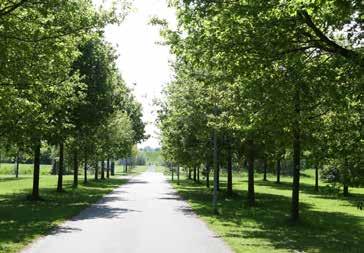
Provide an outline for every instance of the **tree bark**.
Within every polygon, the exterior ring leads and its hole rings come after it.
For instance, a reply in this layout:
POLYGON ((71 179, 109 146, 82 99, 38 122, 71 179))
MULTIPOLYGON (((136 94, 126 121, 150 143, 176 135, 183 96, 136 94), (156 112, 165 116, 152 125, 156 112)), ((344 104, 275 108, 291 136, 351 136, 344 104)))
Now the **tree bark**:
POLYGON ((267 159, 264 159, 264 163, 263 168, 264 166, 263 171, 264 169, 263 177, 263 181, 267 181, 267 165, 268 167, 267 162, 268 164, 267 159))
POLYGON ((106 173, 107 171, 106 176, 109 180, 110 176, 110 159, 107 159, 107 164, 106 173))
POLYGON ((217 137, 216 130, 214 130, 213 137, 213 168, 214 172, 213 191, 213 197, 212 201, 213 211, 215 214, 218 214, 217 204, 218 192, 218 171, 217 150, 217 137))
POLYGON ((345 184, 344 183, 343 190, 343 194, 344 196, 348 196, 349 194, 349 186, 345 184))
POLYGON ((18 178, 19 176, 19 152, 16 156, 15 161, 15 177, 18 178))
POLYGON ((104 160, 102 160, 101 165, 101 179, 104 180, 105 178, 105 164, 104 160))
POLYGON ((297 86, 294 98, 295 105, 294 103, 295 116, 296 118, 293 124, 293 176, 292 193, 292 197, 291 218, 293 222, 298 221, 299 217, 299 199, 300 177, 300 166, 301 144, 301 138, 300 121, 299 121, 301 109, 300 106, 300 90, 297 86))
POLYGON ((193 181, 196 182, 196 168, 194 165, 193 170, 193 181))
POLYGON ((220 191, 220 167, 221 166, 217 165, 217 190, 220 191))
POLYGON ((179 186, 180 182, 180 168, 178 164, 177 166, 177 183, 179 186))
POLYGON ((206 187, 209 188, 210 188, 210 182, 209 178, 210 174, 210 167, 207 163, 206 168, 206 187))
POLYGON ((64 164, 64 145, 63 141, 62 141, 59 146, 59 162, 58 179, 57 188, 57 192, 62 192, 63 190, 63 182, 64 164))
POLYGON ((98 178, 99 170, 98 161, 96 161, 95 164, 95 179, 97 182, 98 178))
POLYGON ((277 173, 276 177, 277 175, 276 183, 279 184, 280 184, 280 180, 281 168, 281 159, 277 159, 276 164, 276 175, 277 173))
POLYGON ((31 195, 32 200, 38 200, 40 199, 39 194, 39 186, 40 168, 40 154, 41 144, 40 140, 38 140, 34 147, 34 165, 33 176, 33 180, 32 197, 31 195))
POLYGON ((188 168, 188 179, 192 179, 192 172, 191 168, 188 168))
POLYGON ((318 170, 318 166, 316 163, 315 168, 315 187, 314 189, 317 193, 319 190, 319 175, 318 170))
POLYGON ((232 180, 232 157, 231 148, 230 146, 228 152, 227 175, 227 193, 228 195, 232 195, 233 191, 232 180))
POLYGON ((113 160, 111 163, 111 176, 114 176, 115 174, 115 163, 113 160))
POLYGON ((85 156, 84 165, 84 184, 87 184, 88 183, 87 170, 87 156, 85 156))
POLYGON ((197 183, 200 183, 200 168, 198 165, 197 170, 197 183))
POLYGON ((57 163, 56 159, 52 159, 52 164, 51 175, 56 175, 57 173, 57 163))
POLYGON ((77 188, 78 186, 78 166, 79 168, 78 159, 78 154, 76 150, 75 150, 73 154, 73 164, 74 166, 73 170, 74 174, 73 187, 77 188))
POLYGON ((254 152, 254 142, 251 140, 249 140, 248 143, 248 153, 247 157, 248 177, 248 206, 253 207, 251 206, 255 206, 255 198, 254 179, 254 159, 255 161, 254 152))
POLYGON ((125 159, 125 173, 129 172, 128 171, 128 161, 129 160, 125 159))

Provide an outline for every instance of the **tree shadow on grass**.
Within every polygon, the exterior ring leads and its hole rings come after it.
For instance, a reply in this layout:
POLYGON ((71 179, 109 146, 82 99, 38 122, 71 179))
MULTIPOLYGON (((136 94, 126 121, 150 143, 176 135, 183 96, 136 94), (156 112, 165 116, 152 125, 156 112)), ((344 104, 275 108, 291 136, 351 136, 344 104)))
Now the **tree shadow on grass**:
MULTIPOLYGON (((124 179, 110 178, 111 179, 100 180, 102 179, 96 180, 89 180, 87 184, 85 186, 88 188, 114 188, 119 186, 128 182, 128 179, 124 179)), ((70 184, 71 186, 71 183, 70 184)))
MULTIPOLYGON (((44 201, 33 202, 26 200, 26 196, 31 191, 27 190, 11 194, 4 194, 0 195, 0 244, 5 252, 11 252, 15 248, 20 248, 25 245, 38 236, 45 235, 57 228, 57 224, 78 214, 84 209, 93 203, 97 202, 103 195, 109 192, 116 187, 127 181, 122 179, 111 179, 97 182, 90 180, 86 186, 81 186, 77 189, 73 189, 70 183, 65 184, 66 192, 61 194, 57 193, 54 188, 41 188, 40 193, 44 201)), ((115 216, 127 210, 119 210, 103 209, 98 216, 115 216)))
MULTIPOLYGON (((317 192, 314 190, 314 186, 310 185, 311 184, 300 183, 300 191, 311 195, 316 198, 327 199, 342 200, 346 201, 352 206, 357 206, 359 201, 364 201, 364 194, 356 193, 352 193, 348 196, 344 196, 341 194, 332 193, 327 191, 322 190, 325 188, 321 185, 321 191, 317 192)), ((269 181, 256 181, 255 184, 260 186, 269 187, 274 189, 283 190, 291 190, 293 185, 289 182, 282 182, 279 184, 269 181)))
POLYGON ((0 179, 0 183, 5 182, 16 181, 20 181, 27 180, 30 178, 22 177, 17 178, 13 177, 3 177, 1 178, 0 179))
POLYGON ((256 193, 257 205, 254 209, 245 207, 246 191, 239 191, 232 197, 227 198, 224 191, 220 192, 219 197, 219 206, 221 209, 221 214, 217 216, 212 216, 211 201, 211 192, 199 186, 194 185, 188 182, 183 182, 179 188, 180 194, 191 202, 194 211, 200 216, 205 217, 217 226, 223 226, 229 229, 223 229, 222 237, 241 240, 241 247, 250 247, 258 241, 265 240, 272 246, 277 249, 281 249, 290 251, 297 250, 307 252, 364 252, 363 237, 364 239, 364 216, 362 217, 337 212, 321 211, 314 210, 312 206, 306 203, 301 203, 301 221, 295 224, 289 223, 289 213, 291 202, 290 197, 265 193, 256 193))

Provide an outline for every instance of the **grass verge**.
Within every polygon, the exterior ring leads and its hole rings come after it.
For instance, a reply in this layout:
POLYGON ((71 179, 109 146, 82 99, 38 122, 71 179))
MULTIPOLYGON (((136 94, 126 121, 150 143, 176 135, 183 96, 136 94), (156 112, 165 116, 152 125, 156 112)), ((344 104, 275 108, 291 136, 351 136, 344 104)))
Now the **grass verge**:
POLYGON ((290 224, 289 219, 291 192, 291 177, 283 177, 280 185, 270 181, 264 182, 261 175, 257 174, 255 187, 257 204, 255 208, 246 207, 247 191, 247 182, 246 175, 235 175, 233 185, 235 190, 233 196, 228 196, 225 191, 226 185, 226 177, 220 176, 221 182, 219 196, 219 204, 220 216, 212 215, 211 202, 211 189, 206 189, 203 182, 198 184, 186 179, 185 175, 180 174, 182 179, 179 186, 174 180, 173 185, 182 197, 188 200, 192 208, 208 225, 212 229, 228 243, 234 251, 239 253, 282 252, 332 253, 351 252, 355 253, 364 252, 364 211, 357 209, 357 203, 364 200, 364 188, 351 189, 351 196, 346 198, 340 195, 327 192, 323 186, 320 192, 316 193, 313 186, 314 181, 312 171, 308 170, 301 180, 301 193, 300 197, 301 221, 296 224, 290 224))
POLYGON ((126 182, 126 179, 115 178, 99 181, 90 180, 87 185, 80 184, 77 190, 72 188, 72 176, 64 176, 64 193, 58 193, 55 191, 57 182, 57 176, 46 176, 42 175, 40 181, 40 193, 44 201, 35 202, 27 201, 25 196, 31 192, 32 180, 32 176, 23 176, 18 179, 10 177, 0 178, 0 252, 13 253, 18 251, 38 237, 47 234, 59 224, 76 215, 83 209, 96 202, 104 195, 112 191, 113 189, 126 182))
MULTIPOLYGON (((0 163, 0 175, 7 175, 12 176, 10 175, 15 175, 15 164, 7 163, 0 163)), ((19 164, 19 176, 26 175, 32 175, 33 173, 33 164, 19 164)), ((40 169, 40 173, 43 175, 49 175, 51 172, 51 165, 43 164, 41 164, 40 169)))

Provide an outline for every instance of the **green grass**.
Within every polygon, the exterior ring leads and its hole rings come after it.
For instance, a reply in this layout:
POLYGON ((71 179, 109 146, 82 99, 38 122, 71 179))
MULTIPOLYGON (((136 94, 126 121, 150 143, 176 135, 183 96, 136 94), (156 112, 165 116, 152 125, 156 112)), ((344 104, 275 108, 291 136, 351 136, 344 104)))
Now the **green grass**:
POLYGON ((211 190, 206 189, 203 183, 197 184, 185 179, 185 173, 183 173, 183 179, 178 186, 175 180, 173 184, 183 198, 188 200, 192 208, 208 225, 212 229, 228 243, 234 251, 243 253, 258 252, 313 252, 332 253, 351 252, 355 253, 364 252, 364 211, 358 209, 356 205, 360 201, 364 201, 364 188, 351 189, 351 196, 346 198, 339 194, 326 191, 323 182, 320 193, 314 192, 313 183, 313 171, 307 169, 301 179, 300 205, 301 209, 301 221, 296 224, 289 223, 289 217, 291 194, 291 178, 283 176, 281 185, 274 183, 274 176, 270 175, 270 181, 263 183, 261 175, 257 174, 255 186, 257 205, 254 209, 246 207, 247 184, 246 175, 234 175, 233 187, 235 191, 232 197, 227 196, 225 190, 227 177, 221 176, 221 190, 219 194, 219 206, 220 216, 212 215, 211 202, 211 190))
MULTIPOLYGON (((0 163, 0 175, 15 175, 14 166, 14 164, 10 163, 0 163)), ((33 172, 33 164, 19 164, 19 176, 26 175, 31 175, 33 172)), ((42 164, 40 168, 40 171, 42 175, 49 175, 51 170, 51 165, 44 165, 42 164)))
POLYGON ((144 172, 148 169, 148 166, 146 165, 140 166, 136 166, 132 168, 128 167, 128 171, 126 174, 124 171, 124 166, 122 165, 115 165, 116 175, 120 175, 123 176, 128 175, 132 175, 134 176, 140 174, 144 172))
POLYGON ((169 169, 163 166, 159 166, 159 165, 155 167, 155 172, 166 174, 169 169))
MULTIPOLYGON (((121 184, 126 183, 125 179, 110 178, 112 179, 96 182, 91 179, 87 185, 80 184, 78 189, 71 188, 72 180, 72 176, 64 176, 65 193, 58 193, 55 191, 57 182, 57 176, 46 176, 42 175, 40 181, 40 193, 44 201, 36 202, 27 201, 25 196, 31 192, 32 180, 32 176, 23 176, 18 179, 11 177, 0 177, 0 252, 12 253, 18 251, 38 237, 47 234, 59 224, 64 221, 76 215, 83 209, 95 202, 121 184)), ((136 168, 132 173, 139 173, 144 168, 136 168)))

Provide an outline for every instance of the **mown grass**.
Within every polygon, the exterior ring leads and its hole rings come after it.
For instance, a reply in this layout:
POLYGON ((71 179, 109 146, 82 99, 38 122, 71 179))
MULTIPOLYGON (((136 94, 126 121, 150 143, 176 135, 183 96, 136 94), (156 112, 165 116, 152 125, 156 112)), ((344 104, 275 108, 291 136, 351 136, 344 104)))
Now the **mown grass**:
POLYGON ((115 167, 116 175, 124 176, 129 175, 137 175, 142 173, 146 171, 147 171, 148 167, 147 165, 140 166, 136 166, 132 168, 128 167, 128 172, 125 172, 125 169, 123 165, 116 165, 115 167))
MULTIPOLYGON (((31 193, 32 183, 32 176, 22 175, 20 179, 16 179, 12 176, 0 177, 0 252, 12 253, 17 252, 32 241, 40 236, 48 234, 51 230, 56 228, 58 224, 78 214, 81 210, 98 201, 101 197, 128 180, 120 178, 116 178, 121 175, 126 175, 117 167, 116 177, 106 180, 96 181, 90 179, 87 185, 80 184, 77 190, 72 187, 72 176, 64 176, 64 185, 65 193, 56 193, 57 176, 42 175, 40 179, 40 194, 44 201, 34 202, 26 200, 26 196, 31 193)), ((135 175, 141 173, 146 170, 146 167, 136 167, 130 171, 129 175, 135 175)), ((90 174, 89 178, 94 178, 90 174)))
POLYGON ((169 172, 169 169, 163 166, 156 165, 155 168, 155 172, 162 173, 166 173, 167 169, 169 172))
MULTIPOLYGON (((0 175, 15 175, 15 171, 14 164, 10 163, 0 163, 0 175)), ((19 164, 19 176, 26 175, 31 175, 33 172, 33 164, 19 164)), ((51 171, 51 165, 42 164, 40 167, 40 173, 43 175, 49 175, 51 171)))
POLYGON ((243 253, 258 252, 309 252, 332 253, 351 252, 355 253, 364 252, 364 211, 357 208, 358 202, 364 201, 364 188, 351 189, 350 197, 344 197, 340 194, 328 191, 322 182, 320 192, 316 194, 314 187, 313 171, 307 169, 301 180, 301 193, 300 197, 301 219, 299 223, 293 225, 289 220, 291 193, 291 177, 282 177, 282 184, 276 184, 272 175, 268 175, 272 181, 263 182, 261 175, 257 174, 255 187, 257 204, 255 208, 246 207, 247 183, 246 174, 235 175, 233 180, 234 196, 227 196, 225 191, 226 185, 226 177, 221 177, 221 189, 219 193, 219 215, 212 215, 211 202, 211 189, 206 189, 203 183, 198 184, 186 179, 185 175, 180 174, 183 179, 178 186, 174 180, 173 184, 183 198, 188 200, 192 208, 209 226, 213 230, 230 245, 234 251, 243 253))

